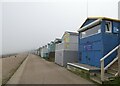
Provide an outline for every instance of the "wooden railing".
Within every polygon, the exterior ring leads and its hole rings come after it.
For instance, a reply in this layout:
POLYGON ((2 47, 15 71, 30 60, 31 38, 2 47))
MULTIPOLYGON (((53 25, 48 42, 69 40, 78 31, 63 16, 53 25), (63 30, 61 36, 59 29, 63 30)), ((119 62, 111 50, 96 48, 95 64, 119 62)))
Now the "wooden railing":
POLYGON ((105 67, 104 66, 104 60, 114 52, 120 47, 120 45, 116 47, 111 51, 102 58, 100 59, 101 65, 101 81, 104 81, 104 76, 105 70, 113 64, 118 58, 119 57, 117 57, 105 67))

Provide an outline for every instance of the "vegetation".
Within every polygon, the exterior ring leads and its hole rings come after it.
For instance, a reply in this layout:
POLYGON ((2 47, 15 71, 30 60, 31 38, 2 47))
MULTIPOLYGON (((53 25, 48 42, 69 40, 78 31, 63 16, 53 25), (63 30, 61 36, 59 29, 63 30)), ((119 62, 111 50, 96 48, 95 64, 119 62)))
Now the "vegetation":
POLYGON ((88 71, 82 70, 83 69, 74 68, 70 67, 72 68, 68 71, 70 71, 84 78, 89 79, 90 79, 90 75, 88 71))
POLYGON ((111 81, 104 82, 103 84, 104 86, 108 86, 108 84, 114 86, 119 86, 120 84, 120 77, 117 77, 115 78, 111 81))

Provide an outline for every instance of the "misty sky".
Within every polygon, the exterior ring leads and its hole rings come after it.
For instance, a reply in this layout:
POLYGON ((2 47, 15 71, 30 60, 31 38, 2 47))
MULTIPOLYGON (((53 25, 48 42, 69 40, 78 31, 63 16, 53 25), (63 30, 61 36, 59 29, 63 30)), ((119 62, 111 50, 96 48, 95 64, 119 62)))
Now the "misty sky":
POLYGON ((4 54, 9 53, 19 52, 27 50, 35 49, 48 43, 56 38, 61 38, 61 37, 65 31, 77 31, 82 23, 84 22, 87 17, 92 16, 103 16, 107 17, 118 18, 118 1, 120 0, 88 0, 88 7, 87 4, 87 0, 38 0, 1 0, 4 2, 0 3, 0 23, 2 28, 0 30, 1 34, 0 38, 1 44, 0 49, 2 49, 2 53, 4 54))

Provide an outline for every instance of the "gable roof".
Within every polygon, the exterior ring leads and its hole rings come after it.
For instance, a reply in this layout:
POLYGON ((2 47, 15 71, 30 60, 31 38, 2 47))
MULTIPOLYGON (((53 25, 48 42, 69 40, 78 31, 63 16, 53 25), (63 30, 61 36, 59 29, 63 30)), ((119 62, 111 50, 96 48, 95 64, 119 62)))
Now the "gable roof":
POLYGON ((82 28, 85 23, 89 20, 92 19, 96 19, 97 20, 98 19, 107 20, 120 22, 120 20, 119 19, 115 19, 106 17, 88 17, 82 25, 82 26, 79 27, 82 28))
POLYGON ((55 43, 60 42, 63 40, 59 38, 56 38, 54 41, 55 43))
POLYGON ((64 32, 63 36, 67 33, 69 33, 71 35, 76 35, 77 37, 78 33, 77 32, 73 32, 65 31, 65 34, 64 32))

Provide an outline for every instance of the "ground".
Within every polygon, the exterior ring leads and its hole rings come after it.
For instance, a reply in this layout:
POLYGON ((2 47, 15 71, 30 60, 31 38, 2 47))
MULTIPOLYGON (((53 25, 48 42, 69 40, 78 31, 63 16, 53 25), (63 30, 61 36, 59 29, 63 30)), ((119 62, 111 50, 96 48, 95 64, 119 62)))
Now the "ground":
POLYGON ((1 76, 3 78, 1 79, 0 80, 2 80, 2 84, 5 84, 14 73, 24 60, 27 56, 29 54, 27 53, 21 53, 17 54, 13 56, 8 56, 4 58, 0 58, 1 62, 0 63, 2 70, 1 69, 2 74, 1 76))
POLYGON ((93 83, 87 80, 82 78, 67 70, 66 68, 59 66, 56 64, 52 62, 49 62, 43 59, 38 56, 31 54, 29 54, 27 58, 23 63, 12 77, 7 83, 8 84, 93 84, 93 83))

